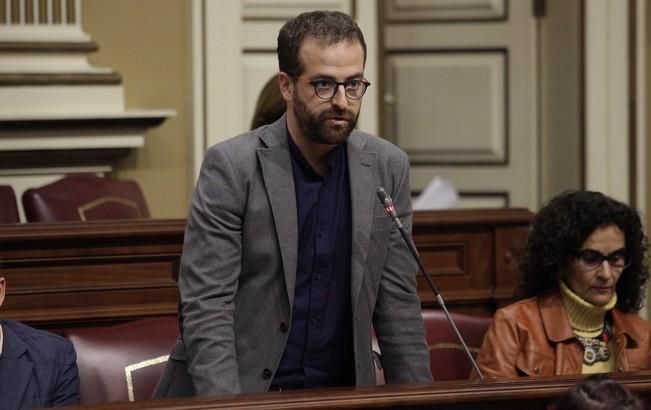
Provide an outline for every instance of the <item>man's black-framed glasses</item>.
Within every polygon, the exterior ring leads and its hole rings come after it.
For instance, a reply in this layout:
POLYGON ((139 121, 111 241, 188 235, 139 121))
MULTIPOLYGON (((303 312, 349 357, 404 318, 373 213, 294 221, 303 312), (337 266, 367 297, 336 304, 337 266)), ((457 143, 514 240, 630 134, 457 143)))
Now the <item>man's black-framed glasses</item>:
POLYGON ((353 100, 357 100, 362 98, 371 83, 364 79, 352 79, 341 82, 338 82, 332 79, 322 79, 308 80, 301 76, 296 77, 296 78, 313 86, 316 95, 320 98, 326 100, 332 99, 336 94, 340 86, 344 87, 346 97, 353 100))
POLYGON ((588 269, 595 269, 599 267, 603 264, 603 261, 607 261, 611 268, 618 271, 621 271, 629 266, 631 262, 627 256, 625 248, 623 248, 606 255, 605 255, 598 251, 591 249, 584 249, 577 252, 576 257, 582 265, 588 269))

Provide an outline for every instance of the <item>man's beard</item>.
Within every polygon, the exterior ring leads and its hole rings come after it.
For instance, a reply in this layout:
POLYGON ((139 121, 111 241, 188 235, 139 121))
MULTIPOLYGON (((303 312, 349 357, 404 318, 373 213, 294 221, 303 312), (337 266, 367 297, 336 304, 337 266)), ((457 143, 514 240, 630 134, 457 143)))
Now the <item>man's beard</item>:
POLYGON ((305 137, 314 142, 322 144, 334 145, 344 142, 348 137, 356 125, 359 114, 359 112, 355 113, 349 110, 332 107, 316 115, 309 112, 306 106, 295 91, 293 101, 293 112, 296 118, 301 131, 305 137), (347 120, 345 125, 337 126, 328 125, 328 119, 334 117, 347 120))

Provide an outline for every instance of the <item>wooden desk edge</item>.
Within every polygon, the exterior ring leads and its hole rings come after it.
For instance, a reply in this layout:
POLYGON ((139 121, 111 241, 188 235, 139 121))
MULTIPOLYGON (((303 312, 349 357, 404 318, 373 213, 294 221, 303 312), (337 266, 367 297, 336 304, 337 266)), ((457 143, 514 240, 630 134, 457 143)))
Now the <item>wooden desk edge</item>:
MULTIPOLYGON (((510 380, 474 381, 467 380, 440 382, 424 385, 399 385, 377 386, 350 389, 344 388, 278 392, 224 396, 219 398, 201 397, 181 399, 149 400, 127 403, 111 403, 92 406, 79 406, 73 408, 80 409, 107 410, 116 408, 127 409, 155 409, 160 410, 185 409, 340 409, 389 408, 409 408, 423 406, 430 408, 496 408, 509 409, 509 402, 520 406, 524 403, 535 404, 539 408, 552 403, 583 378, 579 376, 561 376, 541 378, 523 378, 510 380)), ((612 374, 613 378, 630 391, 643 397, 651 394, 651 372, 612 374)))

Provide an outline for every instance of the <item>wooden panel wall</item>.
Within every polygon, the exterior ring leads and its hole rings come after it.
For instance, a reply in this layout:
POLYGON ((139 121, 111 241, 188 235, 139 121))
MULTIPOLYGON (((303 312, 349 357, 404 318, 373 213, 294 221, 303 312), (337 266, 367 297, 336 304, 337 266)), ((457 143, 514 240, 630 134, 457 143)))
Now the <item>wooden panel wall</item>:
MULTIPOLYGON (((512 302, 519 278, 516 264, 518 255, 526 239, 526 229, 533 215, 528 209, 513 209, 424 211, 415 213, 413 235, 414 241, 426 268, 428 269, 448 306, 454 311, 483 315, 492 315, 496 308, 512 302)), ((417 279, 419 283, 419 295, 424 306, 436 307, 434 295, 427 285, 425 278, 421 276, 417 279)))
POLYGON ((177 271, 186 220, 149 221, 136 221, 6 225, 0 227, 0 275, 6 277, 7 293, 0 314, 4 318, 20 320, 31 325, 53 329, 63 326, 85 324, 105 324, 151 316, 177 313, 177 289, 172 275, 177 271))
MULTIPOLYGON (((0 312, 0 316, 53 330, 70 326, 111 324, 151 316, 176 314, 178 297, 174 278, 178 270, 186 220, 148 220, 138 221, 0 225, 0 274, 7 280, 7 295, 0 312)), ((510 301, 517 282, 517 275, 512 257, 523 244, 526 227, 533 214, 523 209, 498 209, 416 212, 414 219, 414 238, 425 265, 432 275, 451 310, 490 316, 495 308, 510 301)), ((419 294, 425 306, 435 306, 434 298, 423 277, 419 277, 419 294)))

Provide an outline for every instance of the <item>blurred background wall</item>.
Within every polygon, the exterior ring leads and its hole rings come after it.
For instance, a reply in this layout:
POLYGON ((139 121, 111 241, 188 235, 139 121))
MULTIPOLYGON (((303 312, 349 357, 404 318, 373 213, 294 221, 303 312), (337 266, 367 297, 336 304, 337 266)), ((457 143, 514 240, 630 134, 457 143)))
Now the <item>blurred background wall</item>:
POLYGON ((121 76, 125 110, 173 110, 174 115, 144 131, 144 145, 111 162, 110 175, 136 180, 142 187, 154 218, 184 218, 203 152, 210 145, 248 129, 258 91, 275 70, 275 35, 285 20, 302 11, 323 7, 351 13, 362 27, 370 46, 366 74, 373 84, 365 98, 359 127, 391 140, 408 152, 412 161, 412 189, 416 196, 434 176, 444 176, 459 189, 462 207, 516 206, 536 210, 543 202, 564 189, 597 189, 636 206, 647 215, 650 196, 647 186, 648 120, 649 71, 646 62, 651 36, 648 23, 651 13, 642 0, 489 0, 476 2, 416 1, 331 0, 303 2, 180 0, 84 0, 65 2, 79 5, 81 28, 99 48, 87 57, 93 66, 110 68, 121 76))

